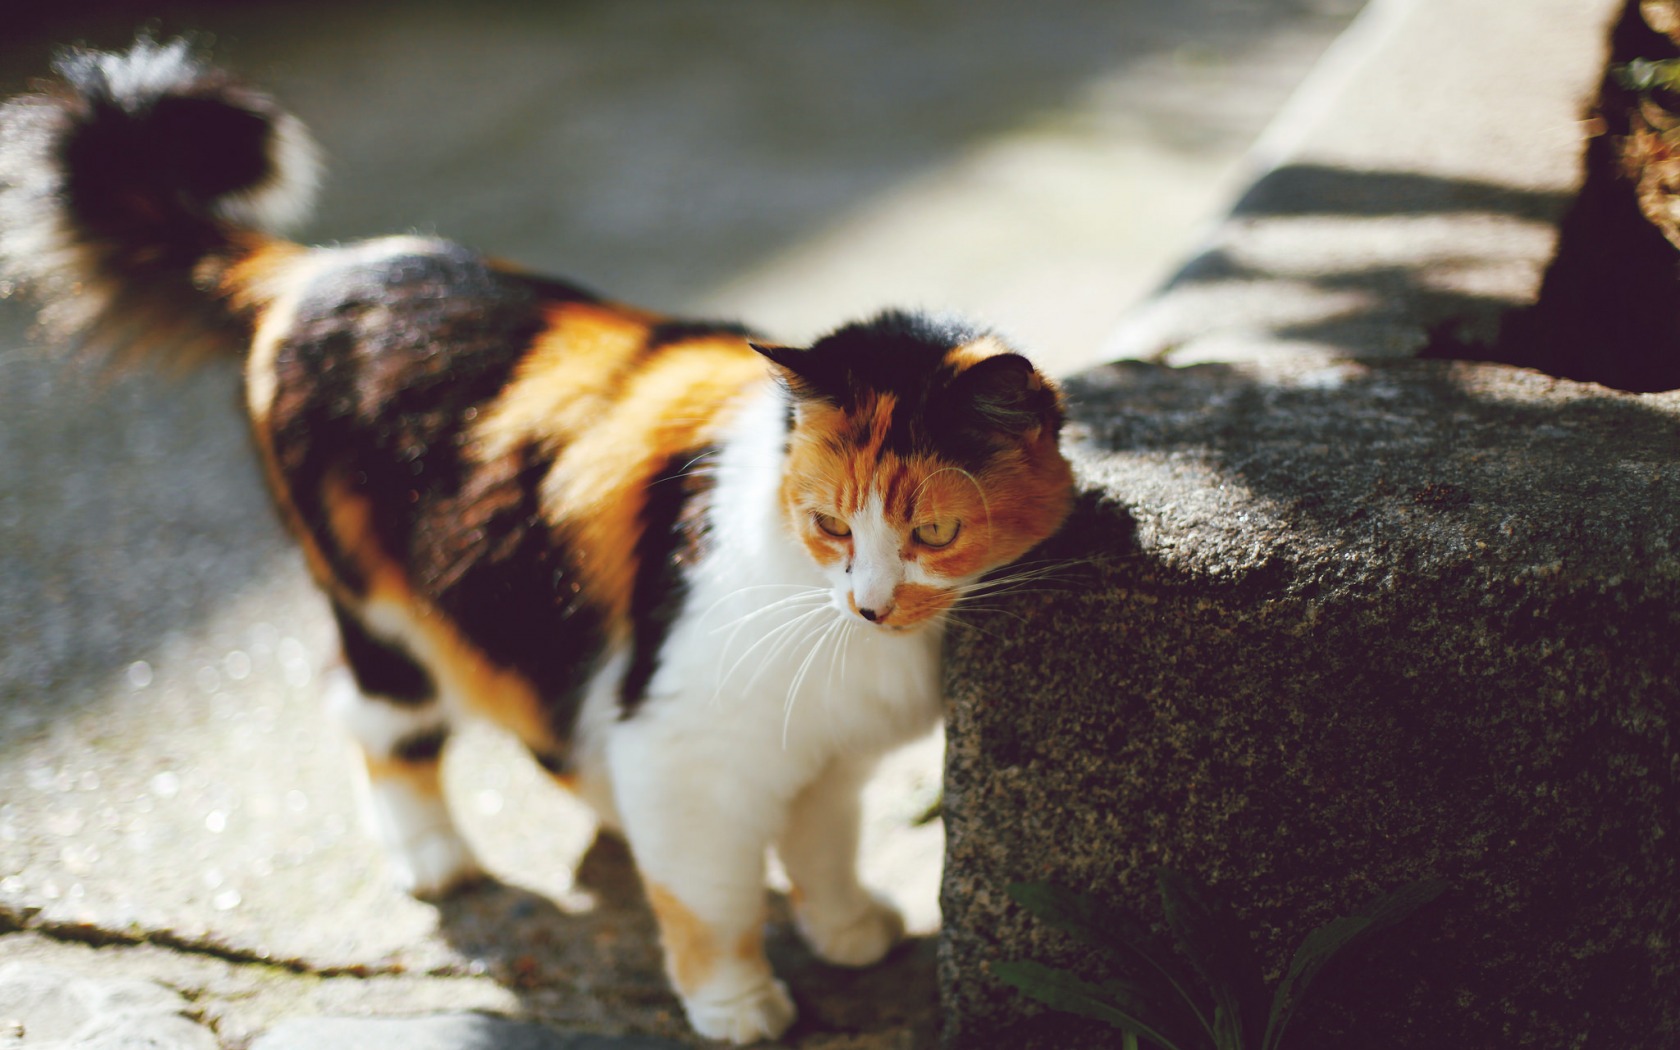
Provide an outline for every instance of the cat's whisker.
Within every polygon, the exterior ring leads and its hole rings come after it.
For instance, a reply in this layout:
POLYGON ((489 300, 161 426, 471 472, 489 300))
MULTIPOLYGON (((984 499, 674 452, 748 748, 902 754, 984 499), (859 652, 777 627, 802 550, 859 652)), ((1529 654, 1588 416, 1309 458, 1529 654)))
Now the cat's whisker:
POLYGON ((971 607, 974 600, 984 598, 992 599, 1009 598, 1020 596, 1044 594, 1062 595, 1067 593, 1065 588, 1051 587, 1035 587, 1022 585, 1017 587, 968 593, 963 594, 960 600, 965 607, 971 607))
MULTIPOLYGON (((829 604, 826 594, 820 600, 813 597, 803 601, 792 601, 784 600, 775 606, 762 608, 737 619, 723 646, 723 651, 728 652, 733 646, 737 637, 751 622, 764 616, 807 609, 811 611, 818 611, 829 604)), ((712 634, 720 633, 725 628, 721 627, 712 634)))
POLYGON ((783 652, 792 638, 797 638, 806 622, 822 612, 822 608, 815 608, 768 629, 731 663, 718 685, 727 684, 742 664, 761 648, 768 646, 769 650, 761 658, 758 666, 746 683, 743 692, 750 692, 767 667, 783 652))
POLYGON ((1006 616, 1023 624, 1028 622, 1027 618, 1003 608, 978 606, 963 610, 967 612, 977 612, 997 616, 1006 616))
POLYGON ((774 643, 758 668, 748 680, 742 692, 750 693, 763 673, 776 662, 780 653, 789 647, 790 641, 796 641, 808 621, 824 612, 827 607, 821 606, 803 613, 769 631, 744 652, 731 666, 728 672, 720 679, 719 690, 729 681, 744 660, 766 643, 774 643))
MULTIPOLYGON (((715 703, 744 661, 750 658, 761 647, 773 643, 800 621, 813 613, 805 613, 791 621, 776 625, 762 634, 743 651, 718 678, 712 699, 715 703)), ((733 646, 735 635, 731 635, 721 649, 724 659, 733 646)))
POLYGON ((988 577, 989 580, 1004 580, 1051 575, 1069 575, 1070 579, 1077 570, 1096 563, 1096 558, 1077 559, 1032 563, 1016 563, 1010 566, 1010 573, 988 577))
POLYGON ((805 681, 813 662, 824 646, 839 628, 843 625, 844 621, 836 617, 834 621, 822 626, 811 648, 799 666, 791 683, 784 706, 784 714, 782 730, 782 747, 786 749, 793 711, 797 696, 805 681))
POLYGON ((949 618, 949 622, 959 629, 973 631, 987 636, 1001 642, 1007 641, 1005 636, 996 631, 953 614, 949 618))
POLYGON ((829 600, 828 591, 821 589, 806 589, 791 595, 787 595, 751 609, 720 624, 712 630, 711 634, 717 634, 732 628, 737 628, 767 614, 773 614, 791 607, 820 604, 829 600))
POLYGON ((1069 565, 1058 564, 1052 566, 985 578, 958 587, 960 593, 965 596, 1003 591, 1015 591, 1020 589, 1020 585, 1040 581, 1071 583, 1077 582, 1080 578, 1069 565))
POLYGON ((995 586, 1026 580, 1050 578, 1055 579, 1072 579, 1077 577, 1070 571, 1065 571, 1058 567, 1015 572, 1007 574, 985 577, 975 582, 974 586, 986 587, 995 586))
POLYGON ((839 635, 831 651, 828 670, 830 681, 841 681, 844 677, 836 678, 836 665, 849 631, 849 617, 842 616, 836 621, 839 625, 839 635))
POLYGON ((796 594, 786 596, 774 602, 750 611, 714 629, 713 633, 718 633, 735 624, 769 610, 777 608, 798 598, 827 595, 828 591, 824 588, 792 584, 761 584, 736 589, 714 601, 700 616, 702 620, 706 619, 720 606, 732 600, 751 592, 766 589, 797 589, 796 594))
POLYGON ((1013 608, 1009 599, 1018 594, 1049 593, 1061 593, 1052 589, 1013 591, 998 593, 991 593, 961 597, 953 606, 963 612, 982 610, 1009 611, 1013 608))
POLYGON ((843 628, 838 646, 839 656, 839 681, 846 681, 849 651, 851 641, 858 631, 858 625, 848 617, 842 617, 841 622, 843 628))
POLYGON ((793 714, 793 700, 805 679, 806 666, 822 643, 822 636, 831 626, 819 623, 808 623, 778 648, 773 658, 780 661, 782 652, 796 653, 805 643, 806 638, 815 637, 815 642, 811 643, 811 649, 795 671, 788 687, 788 696, 783 704, 783 720, 781 724, 781 746, 788 747, 788 720, 793 714))

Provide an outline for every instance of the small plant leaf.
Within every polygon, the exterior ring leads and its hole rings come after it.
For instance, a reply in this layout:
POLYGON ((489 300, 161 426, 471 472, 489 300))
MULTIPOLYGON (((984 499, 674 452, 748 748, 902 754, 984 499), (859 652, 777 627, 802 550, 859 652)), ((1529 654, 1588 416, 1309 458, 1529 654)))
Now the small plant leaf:
POLYGON ((1372 925, 1366 933, 1373 933, 1396 924, 1408 917, 1420 908, 1436 899, 1449 888, 1448 881, 1441 879, 1428 879, 1411 883, 1371 901, 1362 911, 1371 917, 1372 925))
POLYGON ((1135 1016, 1135 995, 1117 994, 1114 985, 1101 986, 1084 981, 1069 973, 1027 960, 992 964, 991 971, 995 977, 1015 987, 1027 995, 1058 1010, 1102 1021, 1148 1040, 1164 1050, 1181 1050, 1177 1044, 1135 1016))
POLYGON ((1346 947, 1402 920, 1443 893, 1449 885, 1443 880, 1434 879, 1415 882, 1374 899, 1352 915, 1331 920, 1310 932, 1295 952, 1288 970, 1276 990, 1261 1050, 1278 1050, 1285 1029, 1310 984, 1331 958, 1346 947))
POLYGON ((1009 896, 1030 913, 1050 925, 1072 934, 1086 943, 1099 947, 1113 947, 1140 943, 1148 938, 1144 929, 1128 917, 1094 898, 1052 883, 1036 882, 1011 884, 1006 890, 1009 896))
POLYGON ((1005 889, 1011 898, 1045 923, 1074 935, 1081 941, 1142 963, 1163 985, 1158 994, 1151 989, 1147 997, 1159 1008, 1164 1000, 1168 1006, 1154 1011, 1158 1027, 1174 1032, 1193 1031, 1195 1026, 1212 1037, 1212 1026, 1177 966, 1173 964, 1170 952, 1156 942, 1141 924, 1097 899, 1051 883, 1014 883, 1005 889), (1183 1005, 1183 1011, 1171 1005, 1174 995, 1183 1005))
POLYGON ((1238 1016, 1230 1012, 1222 1005, 1216 1005, 1213 1020, 1213 1035, 1215 1050, 1243 1050, 1248 1045, 1238 1016))
POLYGON ((1258 1039, 1264 991, 1259 968, 1251 949, 1229 909, 1210 898, 1184 874, 1163 867, 1156 872, 1166 919, 1181 953, 1189 960, 1215 1003, 1214 1022, 1208 1032, 1218 1050, 1240 1050, 1258 1039))

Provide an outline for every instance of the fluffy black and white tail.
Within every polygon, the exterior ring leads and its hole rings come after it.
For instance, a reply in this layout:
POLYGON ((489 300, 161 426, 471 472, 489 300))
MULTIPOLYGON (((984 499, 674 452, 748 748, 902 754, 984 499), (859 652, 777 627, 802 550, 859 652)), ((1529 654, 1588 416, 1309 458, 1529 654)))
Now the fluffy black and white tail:
POLYGON ((159 44, 144 38, 123 54, 68 50, 53 63, 58 78, 0 107, 0 288, 15 288, 38 301, 49 333, 109 352, 155 351, 180 356, 241 347, 250 334, 223 289, 221 276, 229 265, 290 223, 301 220, 309 209, 318 174, 317 151, 303 125, 268 98, 194 56, 186 40, 159 44))

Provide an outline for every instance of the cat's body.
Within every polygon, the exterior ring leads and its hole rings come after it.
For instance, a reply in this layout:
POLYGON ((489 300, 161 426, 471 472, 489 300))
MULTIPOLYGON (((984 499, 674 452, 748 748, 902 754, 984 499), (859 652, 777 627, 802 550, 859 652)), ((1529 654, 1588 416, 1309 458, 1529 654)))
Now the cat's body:
POLYGON ((986 574, 1052 533, 1067 512, 1070 473, 1055 444, 1061 415, 1054 389, 994 335, 896 312, 841 329, 803 350, 754 343, 738 325, 676 322, 492 263, 446 241, 399 236, 328 248, 302 248, 265 231, 307 203, 314 167, 302 128, 267 100, 192 59, 183 46, 142 44, 125 56, 73 55, 60 64, 68 83, 0 112, 0 262, 47 303, 45 315, 113 349, 239 348, 246 360, 246 399, 256 445, 281 512, 333 606, 358 689, 337 704, 365 756, 373 821, 408 889, 442 893, 478 872, 439 792, 438 761, 452 723, 483 715, 515 731, 544 766, 627 836, 661 927, 669 974, 699 1032, 743 1042, 780 1033, 794 1013, 761 948, 765 847, 774 847, 789 871, 800 928, 820 956, 849 966, 875 962, 902 932, 897 915, 856 882, 858 789, 877 755, 933 727, 941 712, 939 657, 945 613, 986 574))

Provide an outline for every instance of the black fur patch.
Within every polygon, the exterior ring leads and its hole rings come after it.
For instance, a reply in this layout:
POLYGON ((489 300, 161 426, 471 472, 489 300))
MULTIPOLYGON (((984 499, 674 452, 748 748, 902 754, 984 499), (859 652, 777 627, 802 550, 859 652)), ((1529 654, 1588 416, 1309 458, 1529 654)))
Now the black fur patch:
POLYGON ((450 734, 448 726, 438 726, 409 734, 400 739, 393 748, 391 757, 402 763, 417 765, 434 763, 438 761, 450 734))
POLYGON ((866 393, 892 395, 897 402, 884 449, 902 456, 930 452, 974 470, 986 461, 1001 436, 1037 421, 1054 427, 1060 420, 1054 395, 1047 389, 1030 390, 1024 383, 1032 368, 1016 355, 1002 355, 958 373, 945 362, 948 352, 986 333, 965 323, 901 311, 887 311, 868 321, 847 325, 820 339, 808 349, 771 348, 766 355, 795 375, 794 396, 824 400, 850 412, 866 393))
POLYGON ((192 56, 183 40, 160 46, 143 39, 129 52, 115 55, 74 49, 60 56, 54 65, 79 97, 79 109, 59 145, 66 203, 77 223, 116 243, 144 244, 154 251, 164 244, 184 254, 176 262, 189 265, 221 242, 222 234, 211 227, 210 204, 223 195, 256 187, 273 175, 268 153, 273 129, 282 114, 272 100, 192 56))
POLYGON ((499 278, 521 286, 540 300, 546 302, 597 302, 601 299, 597 294, 572 282, 556 278, 518 272, 495 271, 499 278))
POLYGON ((590 601, 564 542, 549 529, 539 510, 539 486, 553 461, 531 446, 471 474, 457 491, 439 496, 410 538, 412 571, 426 593, 464 636, 495 664, 519 670, 534 684, 556 739, 568 738, 584 691, 606 641, 602 610, 590 601))
POLYGON ((637 568, 631 596, 630 615, 634 633, 630 662, 620 686, 621 716, 632 715, 645 697, 646 688, 658 666, 659 655, 675 619, 680 615, 688 593, 686 574, 702 553, 706 496, 714 484, 706 462, 718 451, 709 447, 672 455, 649 483, 641 515, 642 531, 635 548, 637 568))
POLYGON ((577 291, 566 285, 501 274, 461 247, 439 243, 431 249, 374 257, 372 246, 344 250, 369 256, 323 272, 307 291, 276 360, 277 391, 270 417, 274 451, 295 508, 340 580, 354 592, 367 587, 352 552, 338 549, 329 530, 323 488, 335 479, 371 507, 372 528, 383 554, 403 567, 411 584, 493 663, 519 671, 536 685, 556 737, 566 738, 603 643, 602 613, 587 598, 563 542, 550 532, 539 511, 539 483, 551 460, 533 446, 484 464, 471 460, 465 441, 476 419, 503 390, 518 362, 544 328, 543 306, 577 291))
MULTIPOLYGON (((67 197, 79 222, 116 239, 166 242, 154 230, 166 221, 179 231, 180 220, 167 214, 157 215, 134 206, 134 193, 165 201, 179 200, 182 195, 199 207, 223 195, 259 184, 271 170, 264 151, 272 129, 268 117, 212 99, 166 96, 153 103, 144 115, 101 112, 114 104, 102 99, 91 103, 95 115, 63 143, 67 197)), ((169 261, 190 265, 216 244, 195 244, 184 236, 175 246, 183 258, 169 261)))
POLYGON ((539 766, 551 776, 560 777, 568 775, 571 771, 571 766, 565 754, 545 751, 533 751, 532 755, 539 766))
POLYGON ((333 611, 341 637, 344 654, 362 693, 404 706, 419 705, 432 701, 436 694, 435 683, 430 673, 403 648, 374 637, 357 618, 337 602, 333 602, 333 611))
POLYGON ((746 326, 735 322, 667 321, 654 325, 649 331, 645 344, 646 351, 654 351, 670 345, 697 340, 722 336, 746 339, 754 337, 755 333, 746 326))

